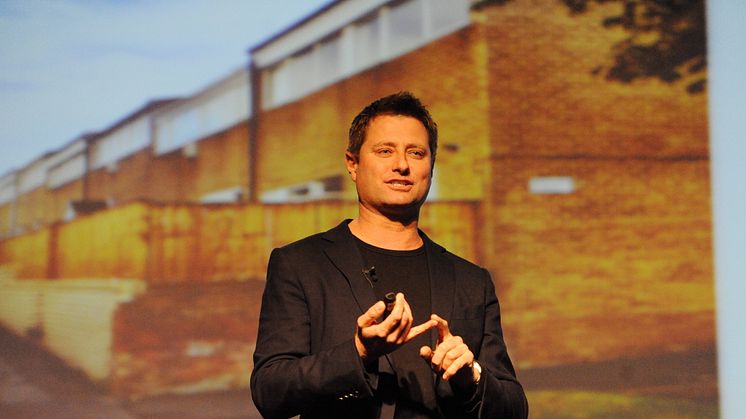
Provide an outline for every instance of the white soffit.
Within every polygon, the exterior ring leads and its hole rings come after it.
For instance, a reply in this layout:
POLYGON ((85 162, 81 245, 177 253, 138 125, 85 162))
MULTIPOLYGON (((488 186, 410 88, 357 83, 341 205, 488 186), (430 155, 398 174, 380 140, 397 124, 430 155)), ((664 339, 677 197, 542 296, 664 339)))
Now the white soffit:
POLYGON ((195 105, 220 95, 229 90, 237 88, 250 92, 251 86, 249 81, 250 77, 250 72, 248 68, 244 67, 240 67, 227 75, 210 84, 191 95, 155 111, 154 113, 156 120, 163 115, 183 113, 184 109, 192 109, 195 105))
POLYGON ((264 46, 251 52, 252 60, 258 68, 265 68, 286 58, 298 51, 341 29, 349 24, 391 1, 389 0, 347 0, 338 2, 319 15, 289 30, 264 46))
POLYGON ((85 140, 81 139, 77 139, 72 142, 59 150, 49 157, 49 166, 55 166, 79 154, 84 152, 86 149, 86 144, 85 140))

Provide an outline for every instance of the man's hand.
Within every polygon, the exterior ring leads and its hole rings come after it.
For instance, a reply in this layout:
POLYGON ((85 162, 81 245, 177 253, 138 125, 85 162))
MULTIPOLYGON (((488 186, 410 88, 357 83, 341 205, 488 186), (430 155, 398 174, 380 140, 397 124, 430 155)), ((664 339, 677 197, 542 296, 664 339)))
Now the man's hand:
POLYGON ((465 389, 472 388, 476 382, 480 380, 480 373, 473 367, 474 363, 474 355, 464 342, 461 337, 452 335, 449 328, 447 321, 435 314, 431 314, 431 320, 435 321, 439 332, 439 336, 435 350, 427 346, 420 347, 420 356, 429 363, 432 369, 437 374, 442 374, 442 379, 448 381, 450 380, 452 384, 460 389, 465 389))
POLYGON ((386 354, 390 353, 419 335, 436 326, 437 322, 433 319, 413 327, 413 316, 410 307, 402 293, 397 293, 394 307, 390 314, 381 322, 377 324, 377 319, 382 315, 385 309, 384 301, 379 301, 371 307, 357 319, 357 331, 355 337, 356 347, 361 358, 367 362, 371 362, 386 354))

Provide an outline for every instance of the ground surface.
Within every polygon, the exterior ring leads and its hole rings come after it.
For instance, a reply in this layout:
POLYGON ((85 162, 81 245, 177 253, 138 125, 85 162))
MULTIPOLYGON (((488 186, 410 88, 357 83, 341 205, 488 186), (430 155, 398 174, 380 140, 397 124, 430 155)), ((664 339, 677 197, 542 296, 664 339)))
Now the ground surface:
MULTIPOLYGON (((718 412, 716 368, 712 351, 704 350, 671 355, 663 355, 647 359, 619 360, 593 364, 568 365, 520 372, 519 377, 527 388, 532 419, 541 418, 718 418, 718 412)), ((129 401, 115 399, 88 381, 85 377, 35 345, 0 328, 0 419, 257 419, 261 417, 251 402, 248 390, 206 393, 191 395, 168 395, 129 401)))

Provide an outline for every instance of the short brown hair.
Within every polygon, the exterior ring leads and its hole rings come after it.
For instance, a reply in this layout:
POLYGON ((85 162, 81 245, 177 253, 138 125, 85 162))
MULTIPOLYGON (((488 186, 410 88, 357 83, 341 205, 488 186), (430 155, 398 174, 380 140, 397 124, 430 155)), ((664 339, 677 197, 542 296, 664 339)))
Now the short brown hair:
POLYGON ((366 106, 353 120, 349 132, 347 151, 357 158, 365 138, 367 129, 371 121, 376 117, 382 115, 398 115, 411 117, 416 119, 422 123, 428 134, 428 138, 431 156, 431 163, 434 165, 437 148, 438 133, 437 126, 426 107, 421 103, 419 99, 409 92, 403 91, 379 99, 366 106))

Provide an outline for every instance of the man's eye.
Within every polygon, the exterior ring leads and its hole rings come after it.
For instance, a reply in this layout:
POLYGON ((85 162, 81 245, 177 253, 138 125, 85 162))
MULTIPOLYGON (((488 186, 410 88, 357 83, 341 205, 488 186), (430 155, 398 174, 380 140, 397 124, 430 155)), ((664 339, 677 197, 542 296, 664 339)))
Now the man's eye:
POLYGON ((422 150, 410 150, 410 154, 418 158, 422 158, 425 157, 426 153, 422 150))
POLYGON ((375 152, 378 154, 386 155, 391 154, 391 150, 389 149, 380 149, 375 152))

